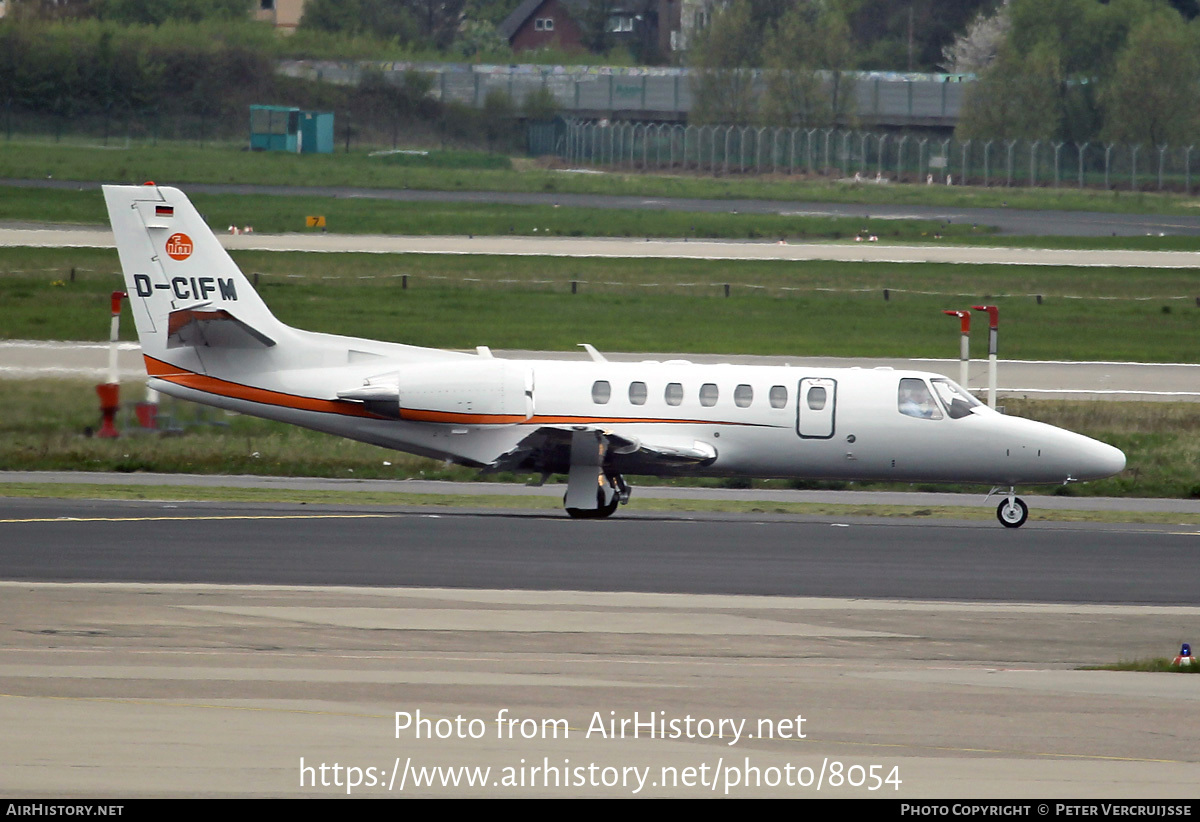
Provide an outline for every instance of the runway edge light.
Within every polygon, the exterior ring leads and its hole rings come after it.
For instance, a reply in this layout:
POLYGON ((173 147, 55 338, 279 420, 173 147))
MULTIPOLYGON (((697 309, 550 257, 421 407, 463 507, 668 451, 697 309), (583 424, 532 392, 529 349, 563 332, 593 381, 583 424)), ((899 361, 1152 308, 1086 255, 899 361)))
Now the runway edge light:
POLYGON ((1179 654, 1174 659, 1172 664, 1176 666, 1190 666, 1192 663, 1192 657, 1190 643, 1183 643, 1179 654))

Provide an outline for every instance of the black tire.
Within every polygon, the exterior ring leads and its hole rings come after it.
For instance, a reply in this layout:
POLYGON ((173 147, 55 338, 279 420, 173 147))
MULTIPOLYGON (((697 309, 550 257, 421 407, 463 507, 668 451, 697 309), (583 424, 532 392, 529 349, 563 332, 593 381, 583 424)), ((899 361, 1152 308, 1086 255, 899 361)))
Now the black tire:
POLYGON ((1028 518, 1028 508, 1025 502, 1019 498, 1014 498, 1011 507, 1007 499, 1003 500, 997 508, 997 517, 1001 524, 1008 528, 1020 528, 1028 518))
POLYGON ((619 505, 619 500, 615 499, 610 504, 596 509, 589 509, 567 508, 564 509, 571 518, 580 519, 593 519, 606 518, 612 515, 616 510, 619 505))

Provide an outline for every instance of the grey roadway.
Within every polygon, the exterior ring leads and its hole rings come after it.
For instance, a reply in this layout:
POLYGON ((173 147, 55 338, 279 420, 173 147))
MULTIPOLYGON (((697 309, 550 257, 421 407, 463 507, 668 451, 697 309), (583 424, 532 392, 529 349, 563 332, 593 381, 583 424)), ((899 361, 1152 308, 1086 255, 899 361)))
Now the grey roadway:
MULTIPOLYGON (((1033 236, 1137 236, 1149 234, 1200 235, 1200 216, 1180 216, 940 206, 819 203, 750 199, 709 199, 590 194, 435 191, 349 187, 285 186, 185 183, 171 182, 189 192, 213 194, 263 194, 279 196, 378 199, 411 202, 455 202, 521 205, 555 205, 590 208, 829 216, 895 219, 921 219, 994 226, 1003 234, 1033 236)), ((50 180, 2 180, 0 186, 96 190, 102 183, 50 180)))
POLYGON ((351 506, 8 499, 0 501, 0 578, 12 580, 309 585, 364 585, 848 597, 1078 603, 1194 604, 1196 579, 1200 578, 1200 528, 1193 526, 1128 526, 1082 523, 1033 523, 1016 532, 993 523, 726 514, 662 514, 627 512, 604 522, 577 523, 556 512, 468 511, 351 506))
MULTIPOLYGON (((666 239, 482 236, 477 237, 334 234, 252 234, 218 235, 226 249, 243 250, 378 253, 466 254, 573 257, 791 261, 826 260, 849 262, 1020 265, 1092 267, 1195 268, 1199 258, 1196 252, 1124 250, 1069 250, 965 246, 901 245, 870 243, 785 243, 666 239)), ((0 227, 0 246, 115 248, 110 228, 52 228, 0 227)), ((1200 294, 1159 295, 1155 299, 1200 299, 1200 294)))

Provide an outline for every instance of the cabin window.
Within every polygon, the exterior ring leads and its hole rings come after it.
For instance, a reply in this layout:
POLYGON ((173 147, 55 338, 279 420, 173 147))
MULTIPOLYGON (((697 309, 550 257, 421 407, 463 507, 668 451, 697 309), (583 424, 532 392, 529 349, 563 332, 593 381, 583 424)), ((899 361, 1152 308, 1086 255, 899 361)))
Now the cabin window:
POLYGON ((664 398, 667 404, 671 406, 677 406, 681 405, 683 398, 683 389, 681 383, 669 383, 666 387, 664 393, 664 398))
POLYGON ((941 419, 943 415, 927 385, 923 380, 914 378, 905 378, 900 380, 898 394, 898 408, 901 413, 908 416, 924 419, 941 419))
POLYGON ((735 388, 734 395, 735 404, 739 407, 744 408, 749 407, 753 401, 753 389, 750 385, 740 384, 735 388))
POLYGON ((554 18, 536 18, 534 26, 535 31, 550 31, 554 30, 554 18))
POLYGON ((825 388, 821 386, 814 386, 809 389, 807 396, 807 404, 810 410, 817 411, 823 410, 826 404, 827 398, 827 392, 825 388))
POLYGON ((599 380, 594 383, 592 389, 592 398, 595 404, 604 404, 608 403, 611 397, 611 386, 609 382, 604 380, 599 380))
POLYGON ((973 408, 983 406, 977 399, 956 383, 946 379, 933 379, 932 383, 934 390, 945 406, 952 420, 971 415, 973 408))
POLYGON ((645 382, 632 382, 629 387, 629 400, 632 405, 643 405, 646 403, 648 394, 645 382))
POLYGON ((718 400, 718 388, 716 384, 703 384, 700 389, 699 396, 700 404, 705 407, 710 407, 715 406, 718 400))
POLYGON ((771 386, 769 393, 769 401, 772 408, 780 409, 786 407, 788 400, 788 393, 786 387, 781 385, 771 386))

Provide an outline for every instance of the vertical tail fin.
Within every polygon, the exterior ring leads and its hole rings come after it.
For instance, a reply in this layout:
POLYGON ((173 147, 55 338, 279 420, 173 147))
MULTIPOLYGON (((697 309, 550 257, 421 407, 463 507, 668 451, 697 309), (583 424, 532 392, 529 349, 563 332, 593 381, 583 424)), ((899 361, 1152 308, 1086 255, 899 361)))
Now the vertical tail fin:
POLYGON ((145 355, 167 361, 167 349, 205 345, 233 346, 271 346, 284 327, 272 314, 185 195, 177 189, 148 184, 144 186, 104 186, 103 189, 136 328, 145 355))

